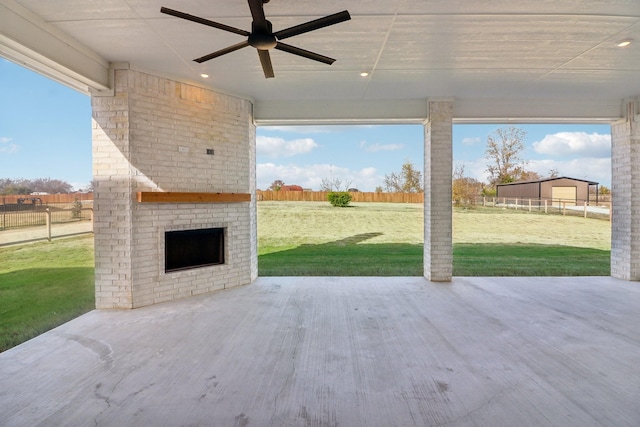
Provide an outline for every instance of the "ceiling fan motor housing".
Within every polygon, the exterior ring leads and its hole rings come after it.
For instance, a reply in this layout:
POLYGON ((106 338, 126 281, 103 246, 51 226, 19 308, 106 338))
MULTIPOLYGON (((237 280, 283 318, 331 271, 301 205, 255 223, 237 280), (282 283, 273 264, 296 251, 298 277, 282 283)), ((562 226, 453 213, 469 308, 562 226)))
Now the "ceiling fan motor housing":
POLYGON ((265 21, 265 26, 256 25, 256 22, 252 23, 252 33, 248 37, 248 41, 249 45, 257 49, 262 50, 268 50, 272 49, 277 45, 277 41, 276 37, 272 34, 272 26, 270 21, 265 21))

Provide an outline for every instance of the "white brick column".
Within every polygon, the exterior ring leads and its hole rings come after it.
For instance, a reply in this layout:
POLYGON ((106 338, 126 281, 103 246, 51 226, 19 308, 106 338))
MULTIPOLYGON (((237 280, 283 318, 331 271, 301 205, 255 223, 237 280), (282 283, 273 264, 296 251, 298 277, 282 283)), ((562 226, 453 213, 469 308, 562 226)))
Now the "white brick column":
POLYGON ((451 281, 452 275, 453 254, 452 235, 452 132, 453 100, 428 100, 428 119, 425 125, 424 198, 424 276, 429 280, 442 282, 451 281))
POLYGON ((132 308, 132 239, 131 235, 132 207, 131 165, 128 160, 130 156, 129 102, 126 79, 117 79, 116 96, 108 97, 92 96, 92 132, 94 204, 95 287, 96 308, 132 308))
POLYGON ((251 117, 251 123, 247 137, 248 141, 249 179, 249 191, 253 196, 250 205, 250 228, 249 232, 251 253, 250 251, 250 281, 253 282, 258 278, 258 258, 257 217, 257 199, 255 195, 257 190, 256 185, 256 129, 253 123, 253 117, 251 117))
POLYGON ((640 111, 640 100, 625 101, 626 117, 612 125, 612 221, 611 276, 625 280, 640 280, 640 125, 638 115, 640 111))
POLYGON ((96 273, 96 307, 101 308, 133 308, 251 283, 257 276, 257 239, 255 185, 255 129, 250 101, 129 69, 125 66, 115 71, 114 95, 93 95, 93 158, 95 213, 94 218, 96 273), (165 267, 164 238, 166 232, 218 228, 224 229, 225 263, 178 271, 168 271, 165 267), (235 203, 137 203, 135 194, 140 191, 226 193, 249 193, 252 201, 235 203))

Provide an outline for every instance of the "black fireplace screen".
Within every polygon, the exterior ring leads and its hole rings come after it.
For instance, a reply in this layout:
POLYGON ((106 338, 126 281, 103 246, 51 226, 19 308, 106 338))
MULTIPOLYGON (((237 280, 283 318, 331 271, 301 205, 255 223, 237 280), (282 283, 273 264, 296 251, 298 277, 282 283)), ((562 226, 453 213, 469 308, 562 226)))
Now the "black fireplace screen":
POLYGON ((224 228, 207 228, 209 229, 186 230, 165 232, 165 272, 169 272, 221 264, 224 264, 224 228))

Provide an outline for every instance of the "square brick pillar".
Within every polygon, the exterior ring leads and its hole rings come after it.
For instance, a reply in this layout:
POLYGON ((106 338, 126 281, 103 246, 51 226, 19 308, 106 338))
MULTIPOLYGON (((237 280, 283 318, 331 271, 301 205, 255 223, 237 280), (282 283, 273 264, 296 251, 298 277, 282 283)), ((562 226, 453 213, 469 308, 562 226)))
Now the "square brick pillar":
POLYGON ((640 280, 640 117, 640 99, 625 101, 625 118, 612 124, 612 210, 611 277, 635 281, 640 280))
POLYGON ((453 100, 428 100, 428 119, 425 125, 424 196, 424 276, 431 281, 446 282, 452 279, 453 248, 452 241, 452 132, 453 100))

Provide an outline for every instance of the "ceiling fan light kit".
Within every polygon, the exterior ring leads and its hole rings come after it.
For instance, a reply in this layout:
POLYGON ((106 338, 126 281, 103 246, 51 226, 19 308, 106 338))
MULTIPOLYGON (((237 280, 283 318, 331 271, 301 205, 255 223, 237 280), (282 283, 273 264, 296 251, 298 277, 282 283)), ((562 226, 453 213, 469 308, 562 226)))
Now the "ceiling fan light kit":
POLYGON ((186 13, 164 7, 161 7, 161 13, 166 14, 247 37, 245 41, 236 44, 211 53, 193 60, 196 62, 201 63, 235 51, 248 46, 254 47, 257 51, 265 77, 270 79, 275 76, 272 65, 269 50, 275 49, 327 64, 332 64, 336 59, 280 42, 281 40, 346 21, 351 19, 348 11, 343 11, 278 31, 273 32, 271 22, 266 19, 263 7, 270 0, 247 0, 252 14, 252 27, 250 32, 186 13))

